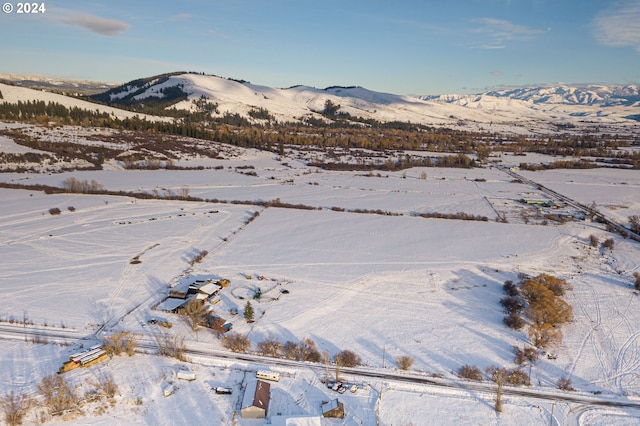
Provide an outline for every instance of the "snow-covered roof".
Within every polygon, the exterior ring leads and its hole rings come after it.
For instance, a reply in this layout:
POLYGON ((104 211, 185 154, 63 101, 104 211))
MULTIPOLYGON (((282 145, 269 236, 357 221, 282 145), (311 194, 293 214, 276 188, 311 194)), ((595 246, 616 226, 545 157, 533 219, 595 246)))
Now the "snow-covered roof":
POLYGON ((270 396, 270 383, 259 380, 248 382, 243 398, 242 408, 252 407, 256 407, 267 410, 270 396))
POLYGON ((210 282, 206 282, 208 283, 201 285, 198 289, 199 292, 205 294, 209 296, 213 294, 221 289, 221 286, 215 283, 210 282))

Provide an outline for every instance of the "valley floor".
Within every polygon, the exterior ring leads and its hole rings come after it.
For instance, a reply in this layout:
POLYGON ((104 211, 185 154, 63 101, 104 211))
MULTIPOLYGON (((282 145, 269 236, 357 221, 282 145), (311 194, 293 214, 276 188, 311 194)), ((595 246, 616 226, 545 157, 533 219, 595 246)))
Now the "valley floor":
MULTIPOLYGON (((555 424, 637 424, 640 411, 635 407, 619 408, 553 401, 565 394, 555 389, 559 377, 569 377, 578 395, 634 403, 640 396, 640 332, 640 297, 633 289, 633 272, 639 272, 638 243, 607 232, 598 224, 585 221, 554 222, 544 219, 544 212, 518 200, 542 198, 543 194, 493 167, 473 169, 413 169, 376 176, 345 172, 325 172, 289 158, 287 166, 273 154, 251 151, 225 162, 225 169, 193 171, 106 171, 53 174, 1 174, 0 181, 58 186, 69 177, 96 181, 109 190, 157 192, 159 199, 73 194, 46 195, 40 191, 1 189, 0 234, 0 320, 4 323, 28 322, 46 329, 73 331, 94 341, 108 331, 129 330, 147 337, 159 329, 146 321, 157 317, 173 322, 172 334, 184 337, 188 346, 223 351, 220 340, 204 328, 194 334, 179 316, 153 309, 173 288, 196 278, 228 278, 232 285, 222 290, 214 311, 233 322, 233 331, 246 334, 254 345, 271 336, 283 342, 310 338, 332 356, 346 348, 360 354, 366 367, 396 369, 396 358, 406 354, 414 359, 413 372, 459 383, 459 388, 436 389, 422 385, 354 377, 362 390, 339 396, 347 408, 344 422, 323 419, 321 424, 425 425, 430 424, 548 424, 552 412, 555 424), (574 322, 563 327, 563 344, 550 350, 556 359, 541 358, 531 369, 532 389, 551 393, 546 401, 507 394, 500 416, 493 409, 493 394, 469 389, 455 375, 461 365, 514 367, 512 346, 529 344, 526 334, 503 326, 503 282, 546 272, 565 279, 574 287, 564 298, 573 306, 574 322), (162 194, 185 186, 194 197, 217 202, 164 200, 162 194), (487 221, 424 218, 419 215, 433 212, 485 216, 487 221), (254 304, 256 322, 249 323, 229 313, 232 307, 242 312, 248 299, 254 304), (614 239, 614 250, 589 246, 589 236, 614 239), (257 176, 238 173, 234 166, 251 165, 257 176), (261 202, 277 199, 290 207, 270 207, 261 202), (202 250, 209 252, 200 264, 190 262, 202 250), (49 209, 58 207, 62 213, 51 216, 49 209), (261 298, 251 298, 259 288, 261 298)), ((189 424, 211 423, 253 425, 261 422, 232 418, 241 401, 241 387, 259 366, 248 361, 194 357, 191 364, 150 354, 135 354, 64 374, 84 391, 92 379, 109 371, 119 387, 115 405, 88 404, 82 416, 46 418, 46 424, 189 424), (176 370, 186 365, 199 376, 195 382, 176 381, 176 370), (235 391, 231 396, 215 395, 210 388, 229 385, 235 391), (176 383, 175 395, 162 397, 162 383, 176 383)), ((640 198, 625 189, 640 185, 633 171, 601 170, 571 172, 536 172, 525 175, 583 203, 598 202, 617 220, 640 211, 640 198)), ((54 373, 77 345, 62 346, 6 339, 0 347, 0 393, 23 392, 35 399, 41 378, 54 373)), ((280 370, 287 375, 273 387, 271 415, 319 415, 320 402, 338 396, 318 381, 325 374, 321 366, 280 370)), ((30 414, 33 422, 44 409, 39 407, 30 414)))

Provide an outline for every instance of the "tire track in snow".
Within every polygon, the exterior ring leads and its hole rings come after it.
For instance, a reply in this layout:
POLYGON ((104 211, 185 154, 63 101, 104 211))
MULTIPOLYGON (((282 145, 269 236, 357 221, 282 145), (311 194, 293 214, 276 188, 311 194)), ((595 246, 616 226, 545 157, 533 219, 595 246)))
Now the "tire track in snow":
POLYGON ((596 352, 597 360, 600 365, 603 376, 603 381, 608 382, 610 379, 610 372, 605 365, 603 351, 601 350, 595 335, 602 325, 602 319, 597 294, 594 288, 590 284, 585 284, 588 288, 591 297, 586 297, 579 301, 579 305, 581 310, 584 315, 592 324, 588 332, 585 336, 580 346, 569 371, 569 375, 573 375, 577 367, 579 361, 588 343, 591 343, 591 347, 596 352), (588 301, 593 301, 595 304, 595 311, 593 317, 591 311, 586 306, 588 301))

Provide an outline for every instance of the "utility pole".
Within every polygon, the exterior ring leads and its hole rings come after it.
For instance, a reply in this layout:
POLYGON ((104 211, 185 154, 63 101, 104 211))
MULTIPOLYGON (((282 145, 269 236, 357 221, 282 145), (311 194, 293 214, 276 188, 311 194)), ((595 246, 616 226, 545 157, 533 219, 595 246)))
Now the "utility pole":
POLYGON ((386 345, 383 345, 383 349, 382 362, 382 367, 384 370, 385 366, 385 355, 386 345))

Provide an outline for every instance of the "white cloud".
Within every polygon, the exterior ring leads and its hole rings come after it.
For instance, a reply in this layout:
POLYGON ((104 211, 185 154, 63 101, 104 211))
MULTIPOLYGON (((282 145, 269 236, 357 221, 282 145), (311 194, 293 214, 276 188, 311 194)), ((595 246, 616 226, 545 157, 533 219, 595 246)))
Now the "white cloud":
POLYGON ((479 25, 469 30, 472 34, 477 34, 479 38, 483 38, 485 40, 477 40, 471 46, 472 48, 489 49, 501 49, 506 47, 505 41, 518 40, 525 40, 544 33, 547 31, 527 27, 527 26, 517 24, 504 20, 492 18, 481 18, 471 21, 479 25))
POLYGON ((475 21, 483 25, 483 31, 488 32, 496 38, 513 39, 517 37, 530 36, 544 33, 546 31, 531 28, 521 25, 515 24, 509 21, 492 18, 482 18, 475 21))
POLYGON ((112 36, 120 34, 122 32, 127 30, 130 26, 129 24, 123 21, 108 19, 86 14, 79 14, 81 13, 59 18, 60 21, 69 25, 80 27, 102 35, 112 36))
POLYGON ((491 76, 492 75, 497 77, 502 75, 502 72, 498 70, 495 70, 491 72, 491 76))
POLYGON ((174 21, 182 21, 187 20, 191 18, 191 15, 187 13, 180 13, 171 17, 171 20, 174 21))
POLYGON ((617 3, 612 7, 600 13, 593 21, 593 33, 596 39, 603 45, 619 47, 633 47, 640 53, 640 0, 628 0, 617 3))
POLYGON ((230 38, 231 36, 219 32, 214 29, 208 29, 207 32, 221 38, 226 39, 230 38))

